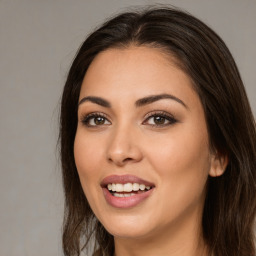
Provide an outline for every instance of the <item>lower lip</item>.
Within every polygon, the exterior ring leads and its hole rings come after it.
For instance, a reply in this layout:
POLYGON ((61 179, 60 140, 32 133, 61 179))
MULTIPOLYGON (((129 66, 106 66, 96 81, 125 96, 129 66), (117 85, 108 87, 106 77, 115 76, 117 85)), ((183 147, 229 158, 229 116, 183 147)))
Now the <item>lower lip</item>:
POLYGON ((114 207, 119 208, 128 208, 136 206, 141 203, 149 197, 152 193, 154 189, 153 188, 145 192, 138 194, 133 195, 129 197, 116 197, 111 194, 107 188, 103 188, 103 193, 108 204, 109 204, 114 207))

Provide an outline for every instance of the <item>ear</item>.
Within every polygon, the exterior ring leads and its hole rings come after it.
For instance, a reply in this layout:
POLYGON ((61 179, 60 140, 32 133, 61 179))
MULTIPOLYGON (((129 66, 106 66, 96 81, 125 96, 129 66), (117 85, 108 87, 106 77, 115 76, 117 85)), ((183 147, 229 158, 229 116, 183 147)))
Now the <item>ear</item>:
POLYGON ((220 154, 216 152, 216 153, 212 155, 211 160, 211 165, 209 173, 210 176, 215 177, 221 176, 225 171, 226 168, 228 164, 228 156, 226 155, 220 155, 220 154))

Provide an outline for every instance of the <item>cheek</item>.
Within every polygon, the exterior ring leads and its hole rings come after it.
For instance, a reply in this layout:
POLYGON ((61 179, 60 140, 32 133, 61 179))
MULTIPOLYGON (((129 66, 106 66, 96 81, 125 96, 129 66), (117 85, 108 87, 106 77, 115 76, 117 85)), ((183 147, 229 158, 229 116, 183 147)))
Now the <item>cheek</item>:
POLYGON ((91 136, 86 136, 82 130, 78 128, 74 143, 74 153, 75 161, 78 173, 83 190, 87 200, 91 208, 95 214, 99 216, 98 209, 100 209, 101 201, 103 199, 98 196, 102 194, 99 186, 101 179, 100 180, 102 166, 103 160, 102 162, 103 153, 102 149, 97 142, 100 140, 96 140, 91 136))
POLYGON ((101 147, 94 141, 90 141, 93 139, 89 137, 91 136, 86 136, 78 129, 75 139, 74 144, 74 153, 75 161, 80 180, 84 191, 87 197, 89 197, 96 187, 95 184, 99 183, 100 168, 102 161, 100 160, 102 156, 101 147))
POLYGON ((158 172, 163 175, 177 172, 181 174, 189 170, 197 172, 201 172, 203 168, 206 172, 206 167, 209 166, 210 160, 210 154, 209 147, 207 141, 206 136, 199 132, 200 136, 196 135, 190 131, 188 132, 180 132, 174 133, 169 136, 164 136, 152 137, 148 141, 149 146, 145 148, 146 153, 149 160, 150 158, 151 163, 158 172))
POLYGON ((74 152, 75 162, 79 173, 81 173, 86 176, 90 176, 94 173, 96 173, 97 167, 97 163, 99 163, 99 155, 101 154, 100 149, 101 147, 96 143, 95 142, 92 137, 88 136, 81 131, 81 129, 78 129, 76 135, 74 143, 74 152))
POLYGON ((169 200, 171 206, 178 206, 182 207, 187 204, 197 202, 201 199, 204 194, 204 190, 210 168, 210 153, 206 137, 201 133, 197 133, 203 136, 196 135, 190 132, 184 132, 175 134, 168 139, 166 137, 162 139, 158 138, 157 142, 151 141, 152 146, 148 149, 147 154, 155 171, 156 171, 158 175, 159 191, 164 194, 162 196, 170 195, 173 200, 169 200))

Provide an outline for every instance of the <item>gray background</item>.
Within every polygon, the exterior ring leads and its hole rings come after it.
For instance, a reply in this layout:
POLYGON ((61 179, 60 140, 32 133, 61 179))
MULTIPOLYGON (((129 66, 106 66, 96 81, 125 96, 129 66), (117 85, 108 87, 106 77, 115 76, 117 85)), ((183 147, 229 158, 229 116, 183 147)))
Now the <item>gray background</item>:
MULTIPOLYGON (((1 122, 0 139, 0 256, 53 256, 62 255, 61 246, 61 230, 63 203, 60 170, 56 148, 59 102, 62 89, 70 63, 78 47, 88 33, 97 25, 104 21, 107 16, 125 9, 126 6, 157 3, 155 1, 96 0, 92 1, 80 0, 0 0, 0 118, 1 122)), ((201 19, 213 28, 225 41, 233 54, 241 73, 255 116, 256 110, 256 72, 255 68, 256 50, 256 0, 172 0, 158 3, 169 3, 184 8, 201 19)))

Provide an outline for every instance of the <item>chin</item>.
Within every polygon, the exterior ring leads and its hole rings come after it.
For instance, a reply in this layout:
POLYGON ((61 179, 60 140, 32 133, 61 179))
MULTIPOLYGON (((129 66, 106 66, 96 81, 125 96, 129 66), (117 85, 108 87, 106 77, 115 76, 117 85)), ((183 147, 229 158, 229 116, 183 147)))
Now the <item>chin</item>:
POLYGON ((152 220, 148 223, 144 217, 144 219, 144 221, 140 220, 143 218, 142 216, 138 217, 134 216, 123 216, 121 217, 113 217, 111 222, 111 218, 106 222, 101 222, 105 228, 109 233, 115 237, 130 238, 138 238, 147 236, 151 231, 150 222, 152 226, 152 220))

